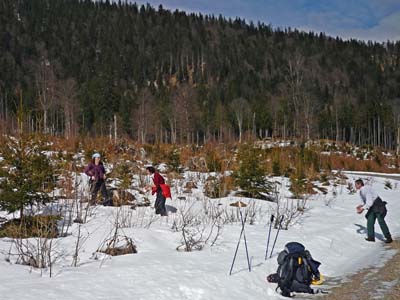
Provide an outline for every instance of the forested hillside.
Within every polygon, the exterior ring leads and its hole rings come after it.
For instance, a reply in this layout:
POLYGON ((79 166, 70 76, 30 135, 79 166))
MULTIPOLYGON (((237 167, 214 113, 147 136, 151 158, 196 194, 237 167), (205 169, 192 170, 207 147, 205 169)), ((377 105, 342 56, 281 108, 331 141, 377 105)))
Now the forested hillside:
POLYGON ((129 136, 143 143, 163 142, 172 143, 201 143, 212 140, 226 141, 271 137, 311 139, 320 138, 394 148, 399 144, 400 100, 400 41, 382 44, 328 37, 321 33, 306 33, 291 29, 276 29, 262 23, 254 24, 241 19, 232 20, 219 16, 192 14, 132 4, 70 0, 1 0, 0 8, 0 115, 3 132, 13 132, 22 124, 25 131, 42 132, 69 137, 80 134, 129 136))

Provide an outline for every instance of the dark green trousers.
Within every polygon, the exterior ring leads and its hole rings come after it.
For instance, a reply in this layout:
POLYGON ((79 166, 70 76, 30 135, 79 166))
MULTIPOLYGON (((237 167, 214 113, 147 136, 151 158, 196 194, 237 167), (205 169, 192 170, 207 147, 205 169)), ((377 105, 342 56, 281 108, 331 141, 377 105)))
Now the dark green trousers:
POLYGON ((375 234, 374 227, 376 219, 378 219, 378 223, 380 227, 385 238, 387 238, 391 237, 388 227, 381 213, 378 213, 371 211, 369 213, 368 211, 367 226, 367 230, 368 238, 374 238, 375 234))

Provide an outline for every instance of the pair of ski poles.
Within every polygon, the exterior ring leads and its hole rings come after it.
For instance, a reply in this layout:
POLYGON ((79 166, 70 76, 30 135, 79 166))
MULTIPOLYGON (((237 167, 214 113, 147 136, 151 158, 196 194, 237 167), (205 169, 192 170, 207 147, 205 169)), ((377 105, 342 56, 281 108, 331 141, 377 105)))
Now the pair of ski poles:
MULTIPOLYGON (((274 241, 270 254, 269 258, 271 258, 273 253, 274 248, 281 228, 284 217, 282 214, 278 222, 278 228, 274 241)), ((266 250, 265 255, 265 260, 267 260, 269 244, 270 240, 271 232, 272 225, 275 218, 275 216, 273 215, 271 215, 270 222, 269 230, 268 234, 266 250)))

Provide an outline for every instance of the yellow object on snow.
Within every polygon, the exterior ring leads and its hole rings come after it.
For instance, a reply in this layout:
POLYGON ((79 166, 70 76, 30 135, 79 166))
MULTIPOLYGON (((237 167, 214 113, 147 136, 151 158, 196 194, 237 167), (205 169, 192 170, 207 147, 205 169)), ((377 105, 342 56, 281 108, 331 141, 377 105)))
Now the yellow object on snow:
POLYGON ((324 281, 323 275, 320 273, 320 276, 319 280, 315 279, 312 279, 311 284, 314 285, 319 285, 323 283, 324 281))

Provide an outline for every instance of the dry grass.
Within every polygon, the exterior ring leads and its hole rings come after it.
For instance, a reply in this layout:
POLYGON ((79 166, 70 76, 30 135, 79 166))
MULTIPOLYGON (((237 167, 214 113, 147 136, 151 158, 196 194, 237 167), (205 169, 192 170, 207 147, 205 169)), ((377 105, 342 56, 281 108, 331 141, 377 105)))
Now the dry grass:
MULTIPOLYGON (((73 153, 84 149, 88 160, 93 151, 101 152, 107 161, 113 161, 122 157, 133 160, 138 159, 139 149, 144 148, 146 152, 146 158, 156 163, 164 162, 168 164, 173 163, 179 163, 184 166, 190 166, 190 161, 197 157, 206 160, 206 169, 218 171, 233 170, 237 163, 234 159, 236 148, 240 145, 234 144, 209 143, 201 146, 192 145, 150 144, 143 145, 126 138, 118 140, 116 144, 107 137, 99 138, 77 137, 69 139, 54 137, 47 137, 52 143, 51 149, 57 151, 67 151, 73 153)), ((278 147, 264 150, 259 162, 268 175, 273 173, 273 163, 279 162, 280 173, 287 176, 302 164, 307 178, 312 178, 319 169, 330 170, 346 169, 346 170, 394 173, 399 171, 400 159, 394 156, 390 157, 384 156, 380 149, 355 148, 350 145, 336 145, 334 149, 326 149, 323 143, 320 145, 316 144, 306 148, 294 145, 287 147, 278 147), (320 153, 327 150, 332 150, 330 155, 320 153)))
POLYGON ((0 237, 21 238, 39 237, 44 238, 53 238, 57 237, 59 233, 58 231, 57 222, 60 218, 59 216, 27 216, 22 219, 13 219, 3 224, 0 229, 0 237))
POLYGON ((118 248, 112 248, 110 247, 103 251, 99 251, 105 253, 111 256, 116 256, 129 254, 133 254, 137 253, 136 246, 132 244, 128 245, 129 246, 118 248))
POLYGON ((99 249, 98 248, 98 252, 104 253, 112 256, 116 256, 129 254, 133 254, 137 253, 137 248, 132 239, 125 236, 121 236, 115 235, 109 239, 105 241, 104 246, 99 249))

